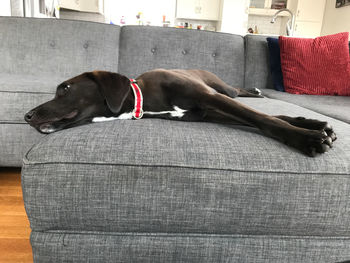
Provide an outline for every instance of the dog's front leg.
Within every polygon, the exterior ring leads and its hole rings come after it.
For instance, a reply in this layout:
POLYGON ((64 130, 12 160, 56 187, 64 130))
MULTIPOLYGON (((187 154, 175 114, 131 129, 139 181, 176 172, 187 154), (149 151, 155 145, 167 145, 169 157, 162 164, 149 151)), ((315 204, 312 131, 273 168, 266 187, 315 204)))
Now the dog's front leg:
POLYGON ((274 138, 284 143, 301 151, 310 156, 314 156, 318 153, 323 153, 327 151, 332 147, 333 140, 324 130, 313 130, 295 126, 280 118, 274 117, 257 111, 237 101, 219 93, 215 93, 213 94, 206 94, 203 98, 202 106, 221 113, 243 124, 255 127, 259 129, 266 135, 274 138))

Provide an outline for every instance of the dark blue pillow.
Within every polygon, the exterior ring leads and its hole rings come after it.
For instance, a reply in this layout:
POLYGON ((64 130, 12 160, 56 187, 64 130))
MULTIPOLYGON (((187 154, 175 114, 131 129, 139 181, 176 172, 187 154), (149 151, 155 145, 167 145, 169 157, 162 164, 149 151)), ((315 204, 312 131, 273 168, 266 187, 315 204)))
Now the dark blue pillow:
POLYGON ((278 38, 274 38, 268 37, 267 40, 269 50, 270 58, 270 68, 272 76, 273 81, 273 85, 275 90, 284 92, 283 77, 281 67, 280 49, 279 44, 279 40, 278 38))

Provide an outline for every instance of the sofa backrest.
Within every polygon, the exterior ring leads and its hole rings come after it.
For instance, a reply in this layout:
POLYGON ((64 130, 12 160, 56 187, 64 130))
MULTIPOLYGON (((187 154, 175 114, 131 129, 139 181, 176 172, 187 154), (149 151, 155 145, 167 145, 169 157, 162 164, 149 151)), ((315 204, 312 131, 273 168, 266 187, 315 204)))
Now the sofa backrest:
POLYGON ((246 35, 245 38, 245 88, 248 89, 259 88, 257 89, 271 88, 273 87, 271 74, 270 71, 269 54, 268 47, 266 39, 269 36, 253 35, 246 35))
POLYGON ((242 36, 204 31, 192 30, 183 30, 172 28, 131 26, 124 26, 121 30, 120 43, 119 72, 129 77, 136 77, 146 71, 157 68, 173 69, 177 68, 188 69, 201 69, 210 71, 217 75, 227 83, 233 86, 243 88, 244 84, 244 40, 242 36))
POLYGON ((19 18, 13 17, 0 17, 0 72, 4 73, 45 75, 46 74, 56 75, 64 77, 71 77, 86 71, 90 71, 96 69, 102 69, 114 71, 118 71, 118 53, 120 27, 105 24, 77 21, 49 19, 19 18))

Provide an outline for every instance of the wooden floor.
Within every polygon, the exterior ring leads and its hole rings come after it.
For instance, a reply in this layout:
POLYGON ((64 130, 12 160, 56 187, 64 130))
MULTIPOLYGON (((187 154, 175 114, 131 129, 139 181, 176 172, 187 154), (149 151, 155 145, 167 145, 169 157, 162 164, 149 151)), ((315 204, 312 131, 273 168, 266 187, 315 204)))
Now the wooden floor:
POLYGON ((29 223, 25 212, 21 187, 20 169, 6 168, 0 168, 0 263, 23 262, 33 262, 31 248, 29 240, 30 230, 29 223))

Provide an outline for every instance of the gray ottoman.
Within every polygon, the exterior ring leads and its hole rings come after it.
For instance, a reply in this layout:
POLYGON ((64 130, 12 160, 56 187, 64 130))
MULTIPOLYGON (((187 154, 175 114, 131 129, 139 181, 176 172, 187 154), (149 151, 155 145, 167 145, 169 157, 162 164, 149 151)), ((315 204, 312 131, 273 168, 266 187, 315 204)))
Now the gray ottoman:
POLYGON ((137 121, 123 120, 87 125, 65 130, 46 136, 28 152, 24 160, 22 180, 25 205, 32 229, 31 240, 35 262, 332 262, 350 259, 350 198, 350 150, 349 125, 288 103, 269 99, 241 98, 243 102, 271 114, 287 114, 328 120, 334 127, 339 138, 331 152, 315 158, 309 158, 270 138, 264 137, 256 129, 208 123, 179 122, 154 119, 142 119, 137 121))

